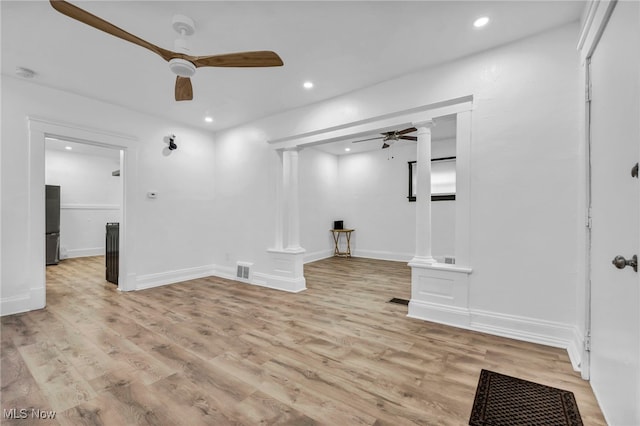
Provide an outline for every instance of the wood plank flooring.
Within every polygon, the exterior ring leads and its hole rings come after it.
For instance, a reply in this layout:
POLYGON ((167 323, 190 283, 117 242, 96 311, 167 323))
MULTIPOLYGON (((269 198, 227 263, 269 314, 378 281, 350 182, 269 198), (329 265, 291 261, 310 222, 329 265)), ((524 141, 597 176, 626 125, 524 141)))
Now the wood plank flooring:
POLYGON ((29 409, 27 420, 2 420, 2 424, 121 425, 375 425, 464 425, 468 422, 479 374, 482 368, 573 391, 586 426, 606 424, 589 386, 572 370, 566 351, 406 318, 407 306, 386 302, 393 297, 410 298, 410 269, 403 263, 351 258, 332 258, 305 265, 308 290, 296 295, 217 278, 208 278, 136 292, 122 293, 104 279, 103 257, 68 259, 47 268, 47 309, 1 318, 1 408, 29 409), (33 420, 31 408, 56 411, 55 420, 33 420))

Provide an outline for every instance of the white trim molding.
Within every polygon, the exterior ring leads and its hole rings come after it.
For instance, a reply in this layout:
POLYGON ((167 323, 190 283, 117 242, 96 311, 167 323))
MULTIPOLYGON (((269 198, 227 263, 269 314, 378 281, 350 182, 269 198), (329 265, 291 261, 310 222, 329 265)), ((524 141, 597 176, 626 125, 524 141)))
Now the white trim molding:
POLYGON ((254 277, 253 284, 285 291, 290 292, 300 292, 306 290, 306 280, 304 276, 304 260, 306 252, 304 249, 286 249, 282 250, 276 249, 269 249, 268 252, 270 259, 271 270, 267 273, 254 273, 254 277))
POLYGON ((469 276, 471 269, 448 264, 428 264, 420 262, 410 262, 409 265, 412 269, 412 290, 411 299, 408 306, 408 317, 427 320, 468 329, 470 322, 470 314, 468 305, 469 283, 469 276))
POLYGON ((60 207, 61 210, 120 210, 120 206, 116 204, 89 204, 75 203, 77 204, 69 203, 61 204, 60 207))
POLYGON ((96 256, 101 256, 105 255, 105 246, 100 246, 102 247, 87 248, 67 249, 64 253, 64 257, 62 257, 62 252, 60 257, 66 259, 75 258, 96 256))
POLYGON ((141 275, 136 278, 136 286, 135 290, 143 290, 147 289, 171 284, 180 283, 191 280, 208 277, 215 274, 215 265, 206 265, 197 267, 168 271, 157 273, 141 275))
POLYGON ((252 272, 248 280, 237 278, 234 267, 222 266, 218 265, 213 268, 212 275, 224 279, 261 287, 287 292, 296 293, 306 290, 306 281, 294 275, 293 271, 286 269, 288 265, 295 268, 290 259, 285 258, 279 270, 275 270, 270 273, 252 272))
POLYGON ((30 270, 29 282, 33 284, 37 294, 32 297, 32 310, 44 307, 46 294, 44 226, 45 199, 44 195, 45 183, 45 137, 53 137, 71 141, 120 150, 123 185, 123 203, 121 209, 119 278, 118 289, 122 291, 134 290, 136 286, 135 272, 131 271, 133 264, 133 233, 126 223, 132 223, 136 189, 137 137, 96 129, 92 129, 72 124, 57 122, 37 117, 26 117, 29 142, 29 174, 28 193, 29 204, 28 233, 29 257, 28 262, 30 270))
POLYGON ((352 252, 352 257, 357 257, 373 259, 391 261, 409 262, 413 257, 413 253, 401 253, 388 251, 376 250, 371 250, 359 249, 356 251, 352 252))
POLYGON ((602 35, 603 32, 617 2, 617 0, 591 0, 589 4, 588 9, 581 28, 577 49, 580 55, 581 62, 583 62, 592 55, 595 48, 602 35))
POLYGON ((322 250, 310 253, 309 252, 305 253, 304 260, 304 264, 309 263, 325 259, 332 257, 334 253, 332 249, 325 249, 327 250, 322 250))
POLYGON ((0 298, 0 316, 15 314, 25 312, 39 308, 34 307, 32 301, 32 293, 25 293, 23 294, 17 295, 4 298, 0 298))

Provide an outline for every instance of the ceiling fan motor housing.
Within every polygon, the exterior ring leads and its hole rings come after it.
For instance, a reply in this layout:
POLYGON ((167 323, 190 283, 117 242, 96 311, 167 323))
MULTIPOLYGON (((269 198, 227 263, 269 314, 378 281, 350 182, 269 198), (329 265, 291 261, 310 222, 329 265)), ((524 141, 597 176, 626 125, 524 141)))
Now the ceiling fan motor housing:
POLYGON ((196 66, 192 63, 184 59, 178 58, 174 58, 169 61, 169 66, 172 72, 181 77, 192 77, 196 70, 196 66))

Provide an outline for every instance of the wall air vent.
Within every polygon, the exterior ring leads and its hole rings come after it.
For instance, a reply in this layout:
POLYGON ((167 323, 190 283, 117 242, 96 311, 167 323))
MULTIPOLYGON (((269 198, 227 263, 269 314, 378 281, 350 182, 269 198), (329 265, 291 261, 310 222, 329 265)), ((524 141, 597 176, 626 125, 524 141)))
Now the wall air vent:
POLYGON ((236 276, 239 280, 248 281, 250 280, 250 271, 252 264, 253 263, 243 262, 237 262, 237 269, 236 276))

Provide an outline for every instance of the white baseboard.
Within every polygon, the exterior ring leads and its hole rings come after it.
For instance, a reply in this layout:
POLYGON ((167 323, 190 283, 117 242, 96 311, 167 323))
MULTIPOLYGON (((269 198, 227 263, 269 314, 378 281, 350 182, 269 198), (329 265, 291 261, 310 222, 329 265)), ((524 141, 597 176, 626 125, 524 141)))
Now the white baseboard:
POLYGON ((302 280, 257 272, 252 273, 250 281, 236 277, 234 267, 216 266, 212 275, 225 279, 241 282, 252 285, 274 289, 282 291, 298 293, 306 289, 306 282, 303 277, 302 280))
POLYGON ((420 301, 410 300, 408 307, 408 317, 418 319, 429 321, 461 328, 469 329, 470 317, 468 309, 454 306, 437 304, 424 301, 420 301))
POLYGON ((328 249, 328 250, 317 251, 312 253, 305 253, 304 258, 304 264, 309 263, 332 257, 333 257, 334 253, 333 250, 328 249))
POLYGON ((578 330, 575 326, 562 323, 542 320, 526 317, 472 309, 465 309, 452 306, 419 301, 409 301, 409 317, 443 324, 456 327, 543 345, 566 349, 575 371, 580 371, 582 355, 582 338, 578 330))
POLYGON ((574 334, 574 327, 566 324, 555 322, 499 313, 480 310, 471 310, 471 324, 474 329, 492 334, 546 345, 555 347, 568 348, 573 340, 574 334))
MULTIPOLYGON (((67 249, 66 248, 64 259, 71 258, 87 257, 96 256, 105 256, 105 247, 96 247, 94 248, 67 249)), ((61 248, 61 252, 63 251, 61 248)))
POLYGON ((304 277, 298 278, 291 278, 263 273, 254 273, 254 280, 250 283, 252 284, 273 289, 289 292, 296 293, 306 290, 306 281, 304 277))
POLYGON ((19 295, 3 298, 0 299, 0 316, 10 315, 25 312, 32 310, 31 305, 31 297, 29 293, 19 295))
POLYGON ((206 265, 204 266, 196 267, 158 273, 137 276, 135 290, 141 290, 190 280, 207 277, 215 274, 215 265, 206 265))
POLYGON ((583 354, 584 342, 584 335, 579 331, 578 327, 573 326, 573 337, 567 349, 568 354, 572 364, 574 371, 581 372, 583 367, 582 363, 584 352, 583 354))
POLYGON ((45 288, 32 288, 29 293, 25 293, 0 299, 0 316, 4 316, 21 313, 44 308, 45 306, 45 288))
POLYGON ((371 250, 365 250, 360 249, 356 250, 352 250, 352 256, 354 257, 371 258, 369 259, 383 260, 396 261, 409 262, 413 258, 414 254, 412 253, 400 253, 387 251, 371 250))

